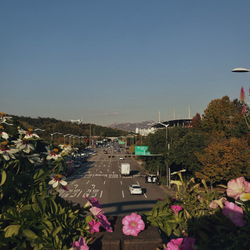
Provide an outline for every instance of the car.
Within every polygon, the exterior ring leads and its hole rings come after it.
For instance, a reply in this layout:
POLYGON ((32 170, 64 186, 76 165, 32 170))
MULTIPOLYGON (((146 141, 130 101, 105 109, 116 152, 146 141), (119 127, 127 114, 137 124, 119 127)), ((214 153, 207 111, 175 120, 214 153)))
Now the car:
POLYGON ((159 183, 159 179, 158 176, 154 175, 147 175, 145 178, 145 182, 148 183, 159 183))
POLYGON ((125 158, 121 157, 118 159, 122 160, 125 158))
POLYGON ((140 185, 136 184, 132 184, 134 185, 129 186, 129 190, 131 195, 136 194, 141 194, 139 195, 143 194, 143 191, 140 185))

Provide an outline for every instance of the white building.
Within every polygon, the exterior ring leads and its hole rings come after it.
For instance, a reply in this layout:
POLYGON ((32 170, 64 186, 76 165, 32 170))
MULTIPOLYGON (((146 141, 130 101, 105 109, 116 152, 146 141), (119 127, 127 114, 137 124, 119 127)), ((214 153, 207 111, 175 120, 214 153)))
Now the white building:
POLYGON ((152 127, 150 128, 136 128, 135 133, 139 134, 143 136, 148 136, 151 132, 153 135, 157 129, 152 127))
POLYGON ((83 124, 83 121, 79 119, 77 120, 70 120, 71 123, 82 124, 83 124))

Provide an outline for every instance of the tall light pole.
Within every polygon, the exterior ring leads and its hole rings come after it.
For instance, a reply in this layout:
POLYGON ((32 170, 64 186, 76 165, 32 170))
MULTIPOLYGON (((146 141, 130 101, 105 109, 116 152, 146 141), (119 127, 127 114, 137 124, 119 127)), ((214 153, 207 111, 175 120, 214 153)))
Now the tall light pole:
MULTIPOLYGON (((245 73, 250 72, 250 69, 249 68, 240 67, 232 69, 232 72, 239 73, 245 73)), ((250 127, 250 126, 249 122, 247 118, 248 117, 244 115, 245 121, 248 127, 249 129, 250 127)), ((250 88, 249 90, 249 96, 250 94, 250 88)))
POLYGON ((171 177, 170 173, 170 169, 168 163, 168 154, 169 156, 168 151, 169 151, 168 136, 168 128, 169 124, 165 124, 161 122, 159 122, 157 123, 165 127, 166 129, 166 143, 167 153, 166 168, 167 185, 169 188, 170 184, 170 175, 171 177))
POLYGON ((73 136, 75 135, 70 135, 69 138, 69 143, 71 146, 71 138, 75 137, 73 136))

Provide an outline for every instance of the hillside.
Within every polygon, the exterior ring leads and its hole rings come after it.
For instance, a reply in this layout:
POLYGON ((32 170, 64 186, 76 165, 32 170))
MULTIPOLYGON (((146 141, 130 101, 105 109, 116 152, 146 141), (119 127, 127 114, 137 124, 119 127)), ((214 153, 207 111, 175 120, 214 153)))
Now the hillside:
POLYGON ((119 123, 111 124, 109 127, 116 129, 122 130, 130 132, 135 132, 135 129, 138 128, 149 128, 152 123, 154 123, 154 121, 142 121, 144 122, 128 123, 119 123))
POLYGON ((44 135, 50 135, 50 134, 55 132, 59 132, 63 134, 71 134, 90 137, 88 136, 90 136, 113 137, 125 135, 127 134, 127 132, 119 129, 107 127, 105 127, 93 124, 78 124, 67 121, 63 121, 52 118, 43 118, 41 117, 35 118, 19 116, 12 116, 15 123, 19 123, 22 127, 27 129, 30 128, 36 129, 37 128, 45 130, 44 135))

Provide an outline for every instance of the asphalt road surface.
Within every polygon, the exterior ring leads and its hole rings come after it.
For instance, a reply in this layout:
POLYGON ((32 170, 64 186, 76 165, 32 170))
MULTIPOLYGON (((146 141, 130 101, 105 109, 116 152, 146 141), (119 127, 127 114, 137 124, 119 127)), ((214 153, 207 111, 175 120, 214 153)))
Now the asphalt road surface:
POLYGON ((84 162, 80 168, 70 177, 67 180, 69 184, 69 191, 60 190, 60 194, 64 199, 73 201, 75 203, 82 205, 86 204, 86 199, 82 197, 96 197, 102 205, 103 208, 106 215, 124 215, 133 212, 144 212, 150 210, 157 201, 159 199, 165 198, 168 194, 163 188, 156 184, 150 183, 145 183, 145 173, 143 170, 134 158, 127 157, 122 153, 104 154, 102 149, 97 149, 97 154, 89 158, 88 162, 84 162), (120 171, 120 166, 122 162, 125 163, 130 163, 131 167, 131 176, 121 176, 120 171), (132 184, 139 184, 144 191, 142 195, 131 195, 129 191, 129 186, 132 184), (120 156, 125 159, 120 160, 120 156))

